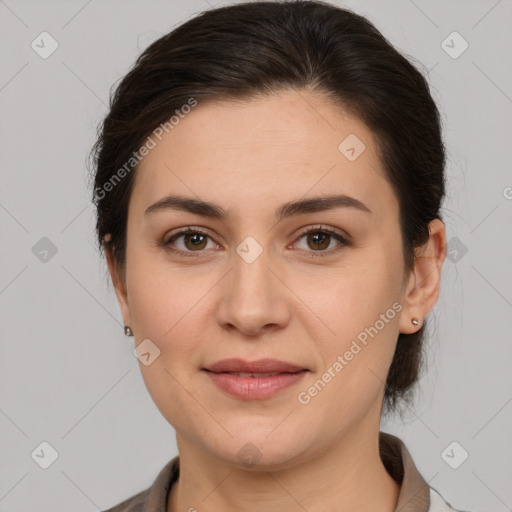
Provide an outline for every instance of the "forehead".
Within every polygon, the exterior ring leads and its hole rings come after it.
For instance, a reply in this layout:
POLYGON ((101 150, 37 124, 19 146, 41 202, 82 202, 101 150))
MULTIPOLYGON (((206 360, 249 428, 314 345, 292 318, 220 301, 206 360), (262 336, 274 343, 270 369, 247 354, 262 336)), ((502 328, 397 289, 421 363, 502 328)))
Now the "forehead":
POLYGON ((235 210, 244 205, 259 206, 260 211, 271 202, 283 202, 306 196, 310 192, 314 195, 330 193, 334 190, 384 208, 393 195, 377 153, 376 139, 364 123, 324 97, 304 91, 284 91, 276 94, 243 101, 208 101, 197 105, 176 124, 161 135, 155 146, 144 158, 137 170, 133 194, 134 208, 140 210, 171 192, 180 192, 190 196, 220 201, 235 210))

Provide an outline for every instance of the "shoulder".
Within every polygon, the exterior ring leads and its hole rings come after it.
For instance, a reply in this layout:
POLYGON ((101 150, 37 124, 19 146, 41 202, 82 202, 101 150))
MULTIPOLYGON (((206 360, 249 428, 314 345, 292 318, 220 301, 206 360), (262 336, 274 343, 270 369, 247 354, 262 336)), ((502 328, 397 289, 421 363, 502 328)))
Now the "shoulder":
POLYGON ((177 480, 179 476, 179 456, 174 456, 161 470, 151 486, 116 505, 102 512, 143 512, 150 510, 156 512, 164 512, 168 494, 171 487, 177 480))
POLYGON ((441 494, 431 487, 430 488, 430 503, 429 512, 471 512, 469 511, 465 511, 458 509, 453 508, 449 503, 445 501, 441 494))
POLYGON ((114 506, 102 512, 142 512, 147 499, 149 493, 149 489, 146 489, 114 506))

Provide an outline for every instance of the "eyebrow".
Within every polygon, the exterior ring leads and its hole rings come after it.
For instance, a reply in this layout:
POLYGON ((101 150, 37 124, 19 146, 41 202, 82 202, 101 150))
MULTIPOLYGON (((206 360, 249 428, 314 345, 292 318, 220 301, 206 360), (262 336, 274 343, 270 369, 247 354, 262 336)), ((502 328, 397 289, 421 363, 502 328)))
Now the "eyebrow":
MULTIPOLYGON (((364 203, 357 199, 346 195, 335 195, 331 196, 325 196, 289 202, 284 204, 276 211, 275 216, 277 221, 302 214, 321 212, 338 208, 353 208, 371 214, 372 212, 364 203)), ((217 219, 224 221, 230 217, 228 213, 221 207, 212 203, 188 197, 175 195, 171 194, 159 200, 147 208, 143 214, 146 218, 160 212, 172 210, 177 211, 183 211, 209 218, 217 219)))

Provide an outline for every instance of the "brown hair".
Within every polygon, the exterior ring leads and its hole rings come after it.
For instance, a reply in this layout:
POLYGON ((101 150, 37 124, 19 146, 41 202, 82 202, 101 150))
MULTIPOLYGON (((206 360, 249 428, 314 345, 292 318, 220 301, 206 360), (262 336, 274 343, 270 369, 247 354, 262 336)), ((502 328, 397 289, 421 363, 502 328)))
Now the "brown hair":
MULTIPOLYGON (((299 0, 249 2, 205 11, 154 42, 142 53, 111 96, 109 112, 103 121, 93 148, 94 184, 93 201, 97 209, 97 239, 101 253, 104 243, 109 243, 117 268, 125 275, 127 213, 138 160, 132 157, 156 127, 165 122, 191 100, 245 100, 284 89, 308 89, 322 94, 363 121, 376 136, 380 158, 399 201, 403 251, 406 271, 412 270, 415 258, 415 249, 425 244, 429 237, 428 222, 440 217, 440 207, 445 191, 445 150, 442 139, 439 113, 424 76, 403 56, 399 53, 367 19, 351 11, 324 2, 299 0)), ((400 334, 386 381, 384 403, 386 409, 396 410, 397 399, 410 400, 410 391, 417 380, 422 359, 423 327, 414 334, 400 334)))

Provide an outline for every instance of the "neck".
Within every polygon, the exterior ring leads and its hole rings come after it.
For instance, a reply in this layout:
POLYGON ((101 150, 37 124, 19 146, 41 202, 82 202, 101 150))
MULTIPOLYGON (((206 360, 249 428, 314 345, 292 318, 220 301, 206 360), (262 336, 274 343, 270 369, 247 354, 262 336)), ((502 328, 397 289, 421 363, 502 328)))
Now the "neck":
POLYGON ((180 476, 169 494, 167 512, 189 511, 216 512, 261 511, 306 510, 310 512, 323 512, 327 510, 369 512, 394 512, 401 488, 386 471, 379 454, 379 430, 369 432, 359 429, 343 436, 335 443, 314 456, 277 470, 239 469, 225 461, 204 453, 177 434, 180 457, 180 476))

